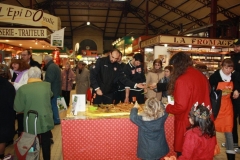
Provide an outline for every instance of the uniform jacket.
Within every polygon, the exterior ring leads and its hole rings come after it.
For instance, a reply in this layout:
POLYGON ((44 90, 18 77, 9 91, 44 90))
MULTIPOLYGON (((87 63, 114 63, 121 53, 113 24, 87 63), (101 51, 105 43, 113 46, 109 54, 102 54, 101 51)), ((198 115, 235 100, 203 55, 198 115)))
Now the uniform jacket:
POLYGON ((142 120, 142 116, 138 116, 138 109, 136 108, 132 108, 131 110, 130 117, 131 121, 137 125, 138 127, 138 138, 137 153, 137 157, 143 159, 158 159, 164 156, 169 152, 169 148, 166 139, 165 135, 164 124, 168 116, 168 115, 165 111, 165 114, 161 117, 155 120, 149 121, 144 121, 142 120))
MULTIPOLYGON (((51 98, 52 94, 51 87, 50 83, 46 82, 42 82, 39 78, 39 81, 29 83, 19 88, 16 94, 16 96, 14 102, 14 109, 18 112, 24 112, 24 129, 26 129, 26 124, 25 119, 26 121, 27 112, 30 110, 34 110, 38 112, 37 129, 37 134, 44 133, 52 129, 53 129, 54 125, 53 119, 53 115, 51 103, 51 98)), ((29 122, 29 133, 34 134, 34 123, 35 115, 30 114, 28 122, 29 122)))
POLYGON ((0 100, 1 104, 0 111, 0 141, 3 142, 8 142, 13 139, 15 132, 14 134, 15 128, 15 118, 16 114, 13 108, 13 104, 15 95, 15 90, 13 86, 7 79, 3 78, 0 75, 0 100))
POLYGON ((76 94, 86 94, 87 89, 90 87, 90 79, 89 81, 90 71, 86 68, 85 67, 81 70, 83 71, 79 74, 79 69, 76 70, 76 94))
POLYGON ((40 69, 41 68, 41 64, 40 64, 36 61, 35 61, 32 59, 30 59, 29 65, 32 67, 36 66, 37 67, 40 69))
POLYGON ((201 131, 198 127, 194 127, 196 128, 190 129, 185 133, 183 148, 182 155, 177 159, 180 160, 213 160, 214 154, 214 150, 217 143, 216 138, 215 136, 210 138, 211 137, 207 137, 201 136, 201 131))
MULTIPOLYGON (((148 72, 146 78, 146 84, 148 85, 154 83, 158 83, 160 79, 162 79, 164 76, 164 72, 155 73, 153 72, 148 72)), ((162 96, 162 92, 156 92, 153 90, 148 88, 148 90, 146 96, 148 98, 155 97, 159 100, 161 100, 162 96)))
MULTIPOLYGON (((124 73, 128 79, 136 83, 146 83, 146 79, 144 71, 143 66, 141 65, 137 67, 133 66, 131 63, 131 61, 129 61, 125 66, 123 70, 124 73)), ((130 90, 133 90, 140 91, 143 89, 136 88, 129 86, 125 86, 126 88, 130 88, 130 90)))
POLYGON ((169 113, 174 114, 174 137, 175 135, 174 143, 174 147, 175 151, 180 152, 182 152, 182 147, 184 140, 184 135, 186 131, 186 128, 190 125, 188 117, 190 111, 193 105, 197 102, 201 103, 200 104, 204 102, 205 106, 210 105, 210 96, 209 84, 207 78, 199 71, 192 67, 188 67, 185 73, 178 77, 178 78, 175 83, 174 94, 173 92, 174 100, 174 105, 168 104, 166 107, 166 111, 169 113))
POLYGON ((59 67, 52 61, 52 60, 48 62, 45 67, 46 68, 45 81, 50 83, 51 85, 51 89, 53 93, 54 96, 57 97, 61 95, 61 71, 59 67))
POLYGON ((14 82, 13 87, 14 85, 15 90, 17 90, 23 85, 27 83, 28 79, 28 70, 25 70, 21 72, 24 72, 20 80, 18 81, 20 82, 14 82))
POLYGON ((90 71, 90 83, 91 87, 95 90, 96 88, 100 87, 100 88, 104 94, 112 93, 117 90, 117 85, 118 79, 122 84, 132 87, 134 87, 135 83, 127 79, 122 70, 120 66, 121 65, 116 62, 115 63, 111 63, 110 58, 108 55, 107 57, 99 58, 96 62, 95 67, 94 65, 90 71))
POLYGON ((71 91, 73 86, 73 82, 75 79, 75 75, 73 71, 71 70, 73 69, 67 69, 69 70, 63 69, 61 73, 62 89, 62 90, 67 91, 71 91), (67 80, 70 79, 70 81, 67 80))

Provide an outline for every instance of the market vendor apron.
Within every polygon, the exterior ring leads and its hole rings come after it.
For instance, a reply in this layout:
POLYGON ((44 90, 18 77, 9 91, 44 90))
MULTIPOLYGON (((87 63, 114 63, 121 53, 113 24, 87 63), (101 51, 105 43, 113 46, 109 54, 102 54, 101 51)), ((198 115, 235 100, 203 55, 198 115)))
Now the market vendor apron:
MULTIPOLYGON (((222 95, 221 102, 221 104, 219 112, 215 121, 214 122, 216 131, 221 132, 232 132, 233 124, 233 108, 231 98, 231 93, 230 93, 226 95, 222 95)), ((217 91, 218 89, 223 91, 224 89, 233 90, 233 83, 231 82, 219 82, 217 87, 217 91)))

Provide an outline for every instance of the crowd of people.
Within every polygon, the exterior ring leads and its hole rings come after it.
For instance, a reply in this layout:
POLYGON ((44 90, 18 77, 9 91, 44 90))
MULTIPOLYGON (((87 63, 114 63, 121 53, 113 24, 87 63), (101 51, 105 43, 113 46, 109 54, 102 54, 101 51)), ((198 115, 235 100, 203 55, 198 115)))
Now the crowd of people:
MULTIPOLYGON (((91 87, 92 91, 91 102, 95 105, 103 104, 130 103, 136 103, 131 111, 130 116, 131 121, 139 127, 138 138, 137 157, 143 159, 158 159, 164 157, 169 151, 164 129, 164 124, 169 114, 174 114, 174 149, 178 159, 203 159, 208 160, 213 159, 214 154, 214 150, 217 144, 216 136, 216 132, 223 132, 227 140, 224 144, 228 160, 235 160, 236 149, 238 149, 237 120, 240 114, 240 102, 239 98, 240 86, 240 39, 234 42, 234 54, 232 54, 232 58, 224 59, 220 69, 216 71, 210 76, 203 73, 198 67, 194 67, 193 62, 190 56, 183 52, 177 53, 171 57, 168 66, 163 67, 162 61, 158 59, 153 61, 153 68, 146 74, 143 66, 144 58, 142 54, 134 54, 131 60, 126 64, 122 62, 122 53, 116 49, 110 52, 108 56, 97 59, 96 63, 87 68, 85 62, 79 61, 74 72, 69 62, 67 62, 62 70, 54 62, 52 56, 46 55, 43 60, 45 65, 41 68, 40 64, 32 59, 32 53, 28 50, 24 50, 21 54, 21 59, 13 59, 9 67, 5 65, 1 65, 0 70, 0 98, 2 103, 0 120, 0 159, 3 159, 6 145, 13 140, 15 132, 20 136, 22 132, 26 131, 26 113, 30 110, 34 110, 38 112, 37 133, 41 140, 42 150, 44 160, 49 160, 51 151, 52 135, 51 130, 57 125, 61 123, 56 99, 63 95, 67 106, 70 106, 70 92, 73 88, 73 82, 76 81, 76 94, 86 94, 91 87), (221 102, 215 117, 213 117, 211 106, 210 93, 210 89, 222 91, 221 102), (139 104, 144 104, 143 113, 138 114, 139 104), (170 94, 174 99, 174 103, 168 103, 167 98, 170 94), (17 130, 15 131, 15 119, 17 119, 17 130), (46 76, 41 75, 43 70, 46 76)), ((34 134, 33 126, 29 125, 29 133, 34 134)), ((33 120, 33 116, 29 115, 29 121, 33 120)))

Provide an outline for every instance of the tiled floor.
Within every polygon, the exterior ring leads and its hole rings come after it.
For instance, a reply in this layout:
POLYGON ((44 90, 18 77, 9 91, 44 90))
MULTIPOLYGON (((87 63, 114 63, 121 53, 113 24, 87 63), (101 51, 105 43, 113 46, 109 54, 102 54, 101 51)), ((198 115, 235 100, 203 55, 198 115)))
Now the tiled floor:
MULTIPOLYGON (((55 126, 53 130, 52 129, 54 143, 51 148, 51 160, 63 160, 62 155, 62 148, 61 131, 61 125, 56 125, 58 126, 55 126)), ((221 149, 221 153, 213 158, 215 159, 213 160, 226 160, 227 158, 225 153, 225 149, 224 147, 220 147, 221 149)), ((217 135, 218 143, 220 144, 224 142, 225 142, 224 134, 222 133, 217 133, 217 135)), ((13 149, 13 145, 9 145, 11 146, 8 146, 5 152, 5 154, 13 154, 14 150, 13 149)), ((63 118, 65 117, 66 113, 66 111, 64 111, 60 113, 60 117, 63 118)), ((236 160, 240 160, 240 154, 236 154, 236 160)), ((238 135, 240 135, 240 126, 238 128, 238 135)), ((40 160, 42 160, 42 157, 40 153, 40 160)), ((239 137, 239 145, 240 143, 240 136, 239 137)))

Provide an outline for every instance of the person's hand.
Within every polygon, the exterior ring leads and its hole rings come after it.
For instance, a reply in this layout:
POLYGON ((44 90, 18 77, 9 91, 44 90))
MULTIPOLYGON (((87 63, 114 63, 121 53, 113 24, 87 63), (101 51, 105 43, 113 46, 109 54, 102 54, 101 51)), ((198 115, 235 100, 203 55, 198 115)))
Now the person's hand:
POLYGON ((146 94, 148 92, 147 88, 144 88, 144 93, 142 94, 146 94))
POLYGON ((139 105, 137 101, 136 101, 133 107, 134 108, 139 108, 139 105))
POLYGON ((124 103, 129 103, 129 98, 127 96, 124 101, 124 103))
POLYGON ((153 89, 157 88, 157 84, 155 83, 153 83, 149 85, 149 88, 153 90, 153 89))
POLYGON ((239 97, 239 93, 236 89, 233 93, 233 99, 237 99, 239 97))
POLYGON ((138 83, 137 86, 139 88, 145 88, 145 85, 141 83, 138 83))
POLYGON ((99 89, 96 90, 97 95, 101 95, 99 96, 103 95, 102 91, 99 89))

